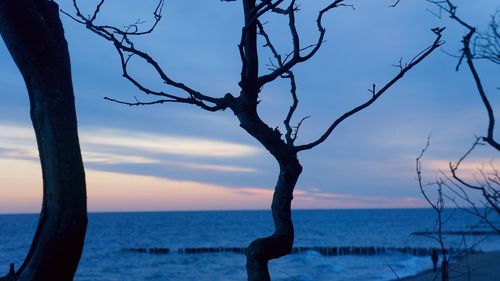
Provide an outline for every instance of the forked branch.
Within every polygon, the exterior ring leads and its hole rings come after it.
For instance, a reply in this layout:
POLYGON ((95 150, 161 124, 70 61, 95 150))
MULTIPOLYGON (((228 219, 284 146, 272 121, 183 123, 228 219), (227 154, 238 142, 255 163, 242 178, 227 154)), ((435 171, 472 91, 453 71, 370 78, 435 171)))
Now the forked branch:
POLYGON ((373 96, 368 100, 360 105, 359 105, 337 118, 323 134, 320 138, 308 144, 297 146, 296 148, 296 152, 310 149, 320 144, 326 140, 338 125, 351 116, 364 109, 368 107, 382 96, 385 92, 405 75, 409 71, 418 64, 435 50, 440 47, 443 43, 441 40, 443 28, 435 28, 431 30, 435 33, 436 37, 433 43, 418 54, 406 65, 400 65, 400 72, 386 84, 382 88, 377 91, 374 84, 371 91, 373 96))
POLYGON ((487 210, 493 210, 498 215, 500 215, 500 183, 497 170, 492 163, 494 173, 487 176, 481 168, 480 172, 482 177, 481 181, 476 179, 476 183, 472 184, 458 175, 458 170, 461 164, 471 153, 477 146, 486 143, 498 151, 500 151, 500 144, 494 138, 495 119, 493 109, 484 89, 482 82, 474 63, 474 59, 487 59, 494 63, 499 63, 500 53, 500 37, 498 25, 498 10, 492 18, 488 31, 485 33, 478 33, 474 27, 462 19, 457 14, 457 7, 449 0, 427 0, 439 8, 440 13, 444 11, 449 17, 467 30, 467 32, 462 39, 462 47, 458 63, 456 69, 458 70, 461 63, 465 60, 473 77, 477 91, 487 112, 488 120, 487 135, 481 137, 477 137, 474 143, 466 152, 455 164, 451 163, 449 165, 452 177, 448 181, 454 185, 450 185, 450 190, 472 208, 474 214, 485 221, 494 229, 498 232, 498 228, 488 220, 487 212, 480 212, 465 190, 468 189, 480 191, 484 200, 483 207, 487 210), (478 56, 473 52, 476 50, 480 50, 478 56))
MULTIPOLYGON (((286 131, 285 136, 285 140, 289 145, 293 145, 294 142, 301 124, 305 118, 301 120, 297 126, 292 127, 290 123, 293 116, 297 108, 299 102, 296 91, 296 82, 294 72, 290 70, 285 73, 281 75, 281 77, 290 80, 290 91, 292 98, 292 104, 290 107, 284 122, 285 127, 286 131)), ((283 67, 283 60, 281 56, 276 49, 271 40, 269 36, 266 32, 263 25, 257 20, 257 25, 259 34, 264 37, 265 43, 264 47, 268 47, 274 58, 275 62, 271 59, 270 65, 270 69, 273 70, 283 67)))
POLYGON ((221 98, 216 98, 208 96, 197 91, 183 83, 176 81, 169 76, 155 59, 154 59, 147 53, 136 48, 134 43, 131 37, 151 33, 157 25, 161 18, 161 11, 163 6, 164 0, 160 0, 154 12, 154 24, 145 30, 139 30, 139 21, 130 25, 123 29, 108 25, 97 25, 95 21, 102 7, 104 0, 100 1, 93 12, 92 16, 85 17, 80 10, 76 0, 72 0, 76 11, 76 17, 66 14, 75 20, 83 24, 92 32, 112 43, 119 54, 123 76, 128 80, 142 92, 148 95, 160 98, 150 102, 126 102, 107 97, 106 99, 123 104, 132 105, 143 105, 170 102, 177 103, 193 104, 209 111, 225 110, 228 106, 229 96, 221 98), (145 84, 133 77, 129 71, 129 64, 132 58, 138 58, 151 67, 160 77, 164 83, 185 93, 185 96, 182 96, 152 89, 144 85, 145 84))
POLYGON ((491 20, 487 32, 478 33, 473 43, 473 52, 476 58, 481 59, 485 59, 490 61, 496 64, 500 64, 500 8, 496 10, 495 14, 491 16, 491 20))
POLYGON ((469 188, 477 190, 481 190, 482 188, 481 187, 477 185, 473 185, 465 181, 461 178, 458 176, 457 172, 461 164, 471 153, 478 145, 483 145, 483 143, 481 143, 481 138, 479 137, 478 136, 473 144, 459 160, 455 163, 450 162, 449 165, 450 170, 452 174, 453 179, 454 179, 465 186, 469 188))
MULTIPOLYGON (((483 207, 493 209, 500 216, 500 175, 498 170, 493 163, 489 163, 493 172, 488 175, 481 169, 480 171, 481 175, 481 180, 476 180, 477 184, 472 184, 464 180, 458 174, 459 167, 462 163, 474 150, 479 145, 485 145, 481 141, 482 137, 477 137, 475 141, 462 157, 455 163, 449 163, 452 178, 448 180, 454 184, 454 186, 449 188, 463 200, 473 207, 475 209, 477 209, 467 193, 463 187, 480 191, 487 204, 483 207)), ((476 215, 480 213, 476 210, 476 215)), ((480 217, 485 217, 481 215, 480 217)))
POLYGON ((500 143, 494 139, 495 118, 492 106, 486 94, 481 80, 474 63, 475 55, 472 51, 472 48, 482 50, 484 51, 478 58, 485 58, 495 63, 500 63, 500 36, 497 21, 498 10, 492 18, 492 21, 488 32, 478 35, 476 29, 458 16, 457 13, 457 6, 453 4, 450 0, 427 0, 439 7, 439 10, 449 14, 449 17, 465 28, 467 32, 462 41, 463 46, 458 64, 456 68, 457 71, 464 58, 467 64, 475 82, 478 93, 486 110, 488 118, 487 135, 480 138, 487 143, 500 152, 500 143), (474 40, 475 44, 471 49, 474 40))
POLYGON ((333 9, 340 6, 350 6, 343 3, 345 0, 336 0, 321 10, 319 13, 316 21, 319 34, 316 44, 312 45, 311 50, 307 54, 303 55, 300 52, 306 48, 301 47, 299 37, 295 23, 295 1, 292 1, 287 12, 289 23, 289 27, 292 38, 293 49, 291 57, 283 65, 272 72, 259 77, 258 80, 259 86, 261 87, 270 82, 273 81, 288 71, 299 63, 306 61, 315 55, 322 45, 326 31, 322 24, 322 21, 324 14, 333 9))

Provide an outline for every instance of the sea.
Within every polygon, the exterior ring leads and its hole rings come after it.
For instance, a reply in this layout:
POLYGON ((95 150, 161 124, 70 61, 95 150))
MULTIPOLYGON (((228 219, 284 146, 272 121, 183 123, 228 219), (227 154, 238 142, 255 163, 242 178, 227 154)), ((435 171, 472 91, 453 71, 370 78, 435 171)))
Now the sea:
MULTIPOLYGON (((75 280, 80 281, 164 280, 231 281, 246 279, 245 254, 225 249, 244 249, 253 239, 271 234, 273 229, 270 211, 190 211, 181 212, 90 213, 84 250, 75 280)), ((415 235, 434 231, 436 215, 432 209, 365 209, 360 210, 296 210, 292 213, 295 227, 295 253, 270 262, 269 266, 272 280, 287 281, 384 281, 414 275, 421 271, 432 268, 431 257, 424 253, 419 255, 410 249, 438 248, 437 241, 428 235, 415 235), (341 255, 331 253, 333 248, 339 253, 344 249, 341 255), (361 249, 372 249, 371 253, 361 249)), ((462 210, 449 209, 444 212, 446 223, 443 228, 448 234, 444 238, 446 247, 459 249, 472 248, 478 251, 500 251, 500 236, 489 233, 487 227, 462 210)), ((30 245, 38 219, 38 214, 0 215, 0 276, 6 274, 11 262, 18 266, 22 263, 30 245)))

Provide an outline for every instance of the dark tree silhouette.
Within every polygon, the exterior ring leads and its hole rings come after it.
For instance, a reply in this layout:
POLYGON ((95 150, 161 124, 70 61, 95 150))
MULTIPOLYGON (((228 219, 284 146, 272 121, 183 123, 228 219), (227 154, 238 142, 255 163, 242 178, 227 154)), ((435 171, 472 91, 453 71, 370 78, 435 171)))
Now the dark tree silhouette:
POLYGON ((439 244, 441 259, 441 266, 439 272, 437 271, 436 264, 434 264, 434 272, 436 272, 435 281, 440 273, 441 276, 441 281, 449 281, 449 258, 446 251, 445 238, 443 227, 445 223, 448 219, 445 218, 443 212, 445 208, 445 203, 443 189, 446 183, 440 178, 433 182, 425 183, 423 181, 421 161, 422 158, 429 147, 430 136, 429 136, 425 147, 416 159, 416 171, 419 189, 426 201, 432 208, 436 215, 436 219, 433 231, 425 236, 434 240, 439 244), (437 189, 437 197, 435 201, 433 201, 428 193, 425 189, 425 187, 431 187, 436 185, 437 189))
POLYGON ((93 12, 88 17, 83 14, 75 0, 76 15, 71 17, 99 36, 111 42, 119 55, 124 77, 142 92, 158 99, 147 102, 138 101, 128 102, 111 98, 105 99, 131 106, 170 103, 178 103, 191 104, 205 110, 214 112, 230 109, 239 121, 240 127, 257 140, 272 154, 279 166, 279 175, 275 186, 271 209, 275 228, 272 235, 257 239, 247 247, 247 268, 248 280, 270 280, 267 261, 287 255, 291 251, 294 239, 294 230, 291 215, 291 203, 295 186, 302 169, 297 156, 299 152, 311 149, 324 142, 339 125, 350 117, 371 105, 408 72, 441 45, 441 28, 432 29, 436 36, 432 44, 414 57, 407 64, 399 63, 397 74, 383 86, 379 88, 374 85, 369 90, 372 95, 368 100, 346 112, 333 121, 321 136, 309 143, 297 145, 295 140, 302 121, 292 125, 292 119, 298 105, 295 76, 292 70, 295 66, 308 60, 314 56, 323 44, 326 31, 323 25, 323 17, 336 8, 348 6, 343 0, 332 1, 319 11, 316 21, 318 33, 315 43, 311 45, 302 45, 295 22, 298 9, 296 1, 242 0, 244 23, 241 29, 241 38, 238 46, 241 62, 240 93, 228 93, 220 97, 209 96, 181 82, 174 80, 160 64, 146 52, 137 48, 133 41, 138 36, 152 32, 160 20, 164 1, 160 1, 154 12, 155 20, 150 28, 143 30, 139 29, 138 23, 132 24, 124 28, 96 23, 96 19, 103 6, 104 0, 100 1, 93 12), (259 96, 265 85, 280 78, 289 79, 292 104, 284 120, 285 131, 281 132, 278 128, 272 128, 262 120, 258 113, 259 96), (286 17, 291 37, 291 51, 283 56, 273 44, 260 19, 265 14, 286 17), (167 89, 180 91, 184 94, 176 94, 148 87, 129 72, 131 58, 138 59, 149 65, 161 78, 167 89), (262 36, 266 49, 272 53, 270 72, 259 74, 259 57, 258 36, 262 36))
POLYGON ((459 207, 460 205, 454 197, 467 204, 468 211, 480 218, 494 230, 500 233, 500 226, 495 224, 489 218, 489 214, 493 212, 497 217, 500 216, 500 172, 492 163, 491 168, 492 172, 486 173, 481 169, 481 178, 474 183, 464 180, 458 173, 460 166, 473 151, 477 146, 486 144, 498 152, 500 152, 500 143, 496 140, 494 135, 495 125, 495 119, 494 110, 483 86, 483 82, 475 64, 475 60, 486 60, 498 65, 500 64, 500 9, 493 15, 487 31, 483 32, 478 32, 476 28, 462 19, 457 13, 457 7, 451 0, 429 0, 427 1, 437 6, 439 12, 435 15, 439 15, 444 12, 455 22, 464 28, 466 33, 462 38, 462 48, 458 57, 458 62, 455 68, 457 72, 464 61, 465 61, 476 86, 477 93, 481 99, 488 118, 488 122, 486 135, 477 137, 473 144, 457 162, 449 164, 451 176, 445 176, 447 179, 447 186, 454 196, 449 198, 454 201, 459 207), (479 191, 485 202, 475 203, 469 194, 470 191, 479 191))
POLYGON ((82 251, 87 223, 85 178, 79 144, 69 55, 62 25, 59 16, 58 6, 54 1, 38 0, 0 0, 0 33, 23 77, 28 91, 30 103, 30 113, 36 136, 40 158, 43 178, 43 202, 37 229, 30 249, 23 263, 16 272, 12 265, 10 273, 2 280, 72 280, 77 268, 82 251))

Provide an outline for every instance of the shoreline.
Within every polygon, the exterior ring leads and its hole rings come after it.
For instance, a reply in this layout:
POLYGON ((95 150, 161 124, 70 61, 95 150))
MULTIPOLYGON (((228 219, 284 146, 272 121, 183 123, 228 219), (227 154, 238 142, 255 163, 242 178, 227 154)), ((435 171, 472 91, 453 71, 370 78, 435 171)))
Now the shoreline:
MULTIPOLYGON (((500 267, 498 266, 500 263, 500 251, 473 253, 459 258, 456 262, 449 265, 449 281, 496 281, 500 280, 500 267)), ((413 276, 396 279, 392 281, 430 281, 432 280, 441 281, 441 274, 432 270, 427 270, 413 276)))

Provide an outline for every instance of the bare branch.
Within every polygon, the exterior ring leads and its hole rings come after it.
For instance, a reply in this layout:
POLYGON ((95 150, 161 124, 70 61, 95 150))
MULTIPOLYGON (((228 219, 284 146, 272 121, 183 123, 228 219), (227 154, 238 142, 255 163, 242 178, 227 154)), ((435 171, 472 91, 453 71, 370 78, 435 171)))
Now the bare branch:
POLYGON ((422 194, 430 206, 436 210, 437 206, 436 204, 431 201, 424 189, 424 186, 422 181, 421 160, 421 159, 429 147, 430 143, 430 139, 431 135, 430 134, 427 138, 426 144, 419 155, 416 159, 416 168, 418 184, 422 194))
POLYGON ((446 0, 427 0, 427 1, 436 5, 439 9, 439 16, 443 10, 444 11, 450 15, 450 18, 454 19, 456 21, 466 28, 470 30, 474 28, 458 17, 456 15, 457 6, 453 5, 452 1, 446 0))
POLYGON ((497 150, 500 151, 500 144, 494 138, 494 133, 495 119, 492 107, 482 85, 482 83, 478 73, 473 62, 473 56, 470 49, 470 42, 471 38, 475 31, 475 29, 471 29, 467 35, 463 39, 463 46, 464 44, 463 52, 468 66, 476 84, 477 89, 487 113, 488 117, 488 121, 487 136, 481 138, 497 150))
POLYGON ((258 31, 259 35, 263 36, 266 42, 264 46, 262 47, 267 47, 269 48, 277 63, 277 67, 282 67, 283 65, 283 61, 281 57, 275 47, 272 43, 269 36, 264 29, 264 27, 260 21, 258 21, 256 22, 258 29, 258 31))
POLYGON ((479 186, 475 186, 468 183, 464 181, 459 177, 457 175, 457 171, 460 165, 470 154, 476 147, 478 145, 482 145, 481 140, 481 138, 476 138, 475 142, 473 144, 459 160, 454 164, 450 162, 449 165, 451 173, 453 178, 462 184, 472 189, 480 190, 483 189, 479 186))
POLYGON ((96 19, 102 5, 104 4, 105 0, 101 0, 96 7, 95 11, 94 11, 93 15, 90 19, 89 21, 92 22, 96 19))
POLYGON ((491 21, 486 32, 478 33, 476 38, 474 39, 473 48, 475 58, 480 59, 485 59, 497 64, 500 64, 500 9, 497 9, 496 13, 491 17, 491 21))
MULTIPOLYGON (((288 145, 293 145, 297 135, 298 130, 300 126, 304 119, 301 120, 297 126, 295 132, 290 124, 290 122, 296 109, 298 105, 298 100, 296 92, 296 82, 294 74, 290 69, 285 74, 281 75, 282 78, 286 78, 290 80, 290 91, 292 98, 292 104, 290 107, 286 117, 284 121, 285 128, 286 130, 285 139, 288 145)), ((270 63, 277 68, 283 67, 283 61, 281 57, 272 43, 269 36, 265 31, 263 25, 257 20, 257 25, 259 30, 259 34, 263 36, 266 42, 264 47, 268 47, 276 60, 276 64, 270 63)))
POLYGON ((441 255, 442 259, 441 266, 441 273, 443 277, 442 281, 443 280, 448 280, 448 265, 449 261, 444 240, 443 226, 450 220, 454 213, 451 214, 447 219, 443 217, 443 212, 445 205, 443 197, 443 186, 446 184, 440 179, 438 179, 434 182, 429 183, 428 186, 437 186, 437 197, 436 202, 432 202, 432 201, 425 190, 422 181, 421 160, 423 156, 429 147, 430 141, 430 134, 427 138, 426 144, 424 148, 416 159, 416 170, 418 183, 421 193, 430 206, 433 208, 436 214, 436 218, 434 230, 428 237, 432 238, 438 242, 441 250, 441 255))
MULTIPOLYGON (((474 27, 466 22, 457 15, 457 7, 449 0, 428 0, 428 2, 435 4, 439 10, 439 14, 444 11, 454 21, 466 29, 467 33, 462 38, 462 47, 456 68, 457 71, 462 63, 466 62, 474 80, 476 88, 486 110, 488 118, 487 136, 477 137, 473 144, 455 164, 450 162, 449 166, 451 173, 451 178, 442 173, 449 184, 446 185, 450 191, 466 204, 469 208, 463 209, 479 218, 490 226, 490 227, 499 233, 500 228, 491 221, 488 216, 491 211, 493 211, 500 216, 500 181, 498 175, 498 171, 491 162, 490 165, 494 172, 488 176, 481 167, 479 171, 481 178, 477 178, 474 174, 475 182, 474 184, 464 180, 458 175, 458 170, 461 164, 472 152, 479 145, 484 145, 483 141, 498 151, 500 151, 500 145, 494 138, 494 131, 495 121, 493 109, 483 87, 480 77, 474 63, 474 59, 487 59, 495 63, 500 63, 500 40, 498 22, 500 19, 499 9, 492 18, 488 31, 484 33, 478 33, 474 27), (468 193, 472 190, 479 191, 484 199, 479 207, 470 197, 468 193)), ((450 197, 457 207, 462 207, 455 199, 450 197)))
POLYGON ((261 16, 269 11, 275 12, 276 13, 285 15, 289 13, 288 9, 284 9, 277 7, 285 0, 279 0, 273 3, 271 0, 262 0, 260 4, 256 6, 255 11, 255 15, 254 15, 249 23, 258 20, 261 16))
MULTIPOLYGON (((448 177, 446 175, 445 178, 447 180, 446 187, 461 200, 464 202, 460 203, 454 198, 447 196, 448 199, 453 202, 456 207, 461 209, 470 214, 478 218, 483 222, 487 224, 493 230, 500 233, 500 227, 494 223, 490 216, 491 212, 494 211, 499 214, 497 209, 493 208, 491 203, 487 202, 484 202, 479 206, 470 198, 469 193, 465 190, 463 185, 458 184, 448 177)), ((499 206, 498 201, 493 206, 499 206)))
MULTIPOLYGON (((439 7, 440 11, 444 11, 449 14, 449 17, 467 29, 467 33, 462 40, 463 46, 461 55, 456 70, 465 58, 467 64, 475 82, 478 93, 480 96, 488 116, 488 122, 487 135, 481 139, 500 152, 500 143, 494 139, 494 133, 495 119, 492 107, 483 87, 480 77, 473 62, 474 55, 471 50, 471 41, 474 35, 477 33, 475 28, 456 15, 457 7, 449 0, 429 0, 427 1, 434 4, 439 7)), ((479 38, 487 38, 483 40, 487 52, 491 51, 494 52, 491 56, 491 61, 495 62, 500 59, 500 35, 496 17, 499 12, 499 11, 493 16, 488 35, 479 35, 479 38), (491 42, 492 50, 488 49, 490 45, 487 40, 491 40, 490 39, 495 41, 495 43, 491 42)), ((480 45, 481 39, 474 41, 478 44, 477 48, 481 49, 480 45)), ((483 58, 488 55, 483 54, 483 58)))
POLYGON ((471 214, 479 218, 490 226, 495 231, 499 232, 500 228, 494 224, 488 216, 493 209, 500 216, 500 186, 497 181, 498 177, 498 171, 491 162, 490 164, 494 172, 491 176, 487 176, 481 168, 479 171, 482 177, 482 180, 476 180, 477 183, 474 185, 467 182, 458 176, 458 170, 461 164, 471 153, 478 145, 484 145, 478 136, 473 144, 459 160, 455 164, 451 163, 449 164, 452 177, 448 177, 445 173, 441 173, 448 183, 446 185, 449 190, 465 203, 468 208, 464 208, 454 199, 450 197, 449 199, 458 207, 460 207, 471 214), (466 189, 481 191, 482 198, 486 200, 480 207, 471 199, 466 189))
POLYGON ((84 16, 79 8, 76 0, 72 0, 76 11, 76 17, 71 17, 79 22, 85 24, 86 28, 108 41, 112 42, 120 58, 123 76, 141 91, 146 94, 161 97, 157 101, 145 103, 135 103, 119 102, 115 99, 107 98, 107 100, 111 100, 122 104, 133 105, 141 105, 170 102, 190 104, 196 105, 206 110, 212 111, 225 110, 228 106, 228 99, 222 98, 214 98, 203 94, 180 82, 178 82, 169 77, 157 61, 153 59, 150 55, 136 48, 130 36, 136 36, 151 33, 157 25, 161 18, 161 11, 165 0, 160 0, 153 13, 155 19, 153 25, 149 28, 143 31, 139 30, 138 26, 141 22, 137 21, 127 27, 123 30, 109 25, 96 25, 94 22, 104 2, 100 1, 91 17, 87 18, 84 16), (154 90, 147 87, 141 82, 134 78, 129 72, 129 62, 132 57, 138 58, 147 64, 158 74, 165 84, 178 89, 186 93, 185 97, 154 90))
POLYGON ((295 141, 298 134, 300 128, 303 122, 307 119, 311 117, 310 115, 304 117, 298 122, 297 126, 294 127, 295 130, 292 136, 292 140, 295 141))
POLYGON ((150 102, 142 102, 136 99, 135 97, 136 102, 129 102, 123 101, 108 97, 104 97, 105 101, 106 100, 120 104, 131 106, 139 106, 146 105, 161 104, 171 102, 178 102, 175 100, 171 99, 167 99, 157 100, 150 102))
POLYGON ((293 50, 291 59, 289 60, 281 67, 268 74, 259 77, 259 85, 262 86, 274 80, 282 75, 288 71, 297 64, 306 61, 315 55, 321 46, 324 41, 324 37, 326 30, 322 25, 323 15, 329 11, 337 7, 342 6, 350 6, 352 5, 343 4, 344 0, 337 0, 327 6, 319 12, 316 22, 319 31, 319 35, 316 44, 312 45, 312 50, 308 53, 304 55, 301 55, 301 48, 298 34, 295 25, 295 15, 293 7, 295 1, 292 2, 288 9, 289 22, 289 26, 290 32, 292 36, 293 50))
MULTIPOLYGON (((338 125, 351 116, 364 109, 370 105, 383 95, 386 91, 398 81, 409 71, 415 66, 419 64, 420 62, 443 44, 441 40, 441 34, 444 28, 437 28, 432 31, 437 35, 432 45, 426 48, 411 60, 410 62, 400 69, 400 72, 392 79, 380 89, 375 93, 373 93, 372 97, 367 101, 345 113, 335 120, 320 138, 308 144, 297 146, 296 149, 298 151, 307 150, 312 148, 324 142, 338 125)), ((373 91, 375 91, 375 86, 373 86, 373 91)))
POLYGON ((395 7, 399 4, 400 0, 395 0, 397 1, 389 6, 390 7, 395 7))

